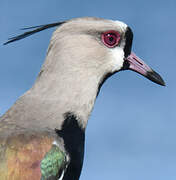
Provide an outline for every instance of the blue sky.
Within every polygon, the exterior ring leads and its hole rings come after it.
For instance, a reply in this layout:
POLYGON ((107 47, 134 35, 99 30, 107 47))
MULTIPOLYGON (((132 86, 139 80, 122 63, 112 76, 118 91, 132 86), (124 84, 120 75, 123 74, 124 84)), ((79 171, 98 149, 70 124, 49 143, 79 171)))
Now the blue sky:
POLYGON ((16 1, 4 0, 0 0, 0 25, 1 29, 0 38, 0 112, 1 116, 16 100, 20 96, 32 86, 41 66, 44 61, 50 37, 54 29, 50 29, 23 40, 3 47, 2 43, 6 41, 8 37, 21 33, 19 29, 24 27, 50 23, 81 16, 93 16, 125 21, 134 31, 133 51, 155 70, 161 74, 167 85, 166 87, 159 86, 133 72, 127 71, 118 73, 106 81, 102 88, 97 100, 86 131, 86 150, 81 180, 95 180, 99 179, 104 180, 110 179, 131 180, 167 180, 175 180, 176 178, 176 113, 176 77, 175 73, 176 63, 176 40, 175 36, 176 28, 176 1, 172 0, 162 0, 158 1, 150 0, 146 1, 142 0, 111 0, 107 1, 97 0, 68 0, 70 1, 62 0, 32 0, 28 1, 20 0, 16 1))

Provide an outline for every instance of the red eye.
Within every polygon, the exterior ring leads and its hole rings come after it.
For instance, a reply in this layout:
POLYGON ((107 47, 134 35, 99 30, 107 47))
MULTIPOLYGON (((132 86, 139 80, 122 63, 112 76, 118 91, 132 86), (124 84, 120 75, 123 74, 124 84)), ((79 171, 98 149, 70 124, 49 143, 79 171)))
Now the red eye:
POLYGON ((116 31, 110 30, 112 31, 109 31, 102 33, 101 37, 102 39, 102 41, 107 47, 112 48, 118 45, 118 44, 120 40, 120 34, 116 31))

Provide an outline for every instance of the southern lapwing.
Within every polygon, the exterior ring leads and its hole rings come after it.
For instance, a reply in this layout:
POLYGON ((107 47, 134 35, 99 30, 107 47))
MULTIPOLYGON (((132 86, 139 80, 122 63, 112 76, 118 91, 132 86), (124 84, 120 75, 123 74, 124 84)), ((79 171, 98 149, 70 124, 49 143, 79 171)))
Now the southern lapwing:
POLYGON ((27 28, 30 31, 16 37, 11 38, 6 44, 26 37, 42 30, 53 27, 58 26, 57 30, 54 32, 49 45, 45 62, 42 67, 37 79, 32 88, 19 98, 13 106, 0 118, 0 180, 79 180, 83 162, 84 150, 85 129, 96 98, 99 92, 100 87, 107 78, 117 72, 128 69, 137 72, 156 83, 164 86, 165 84, 161 77, 131 51, 133 36, 132 30, 124 22, 87 17, 72 19, 67 21, 27 28))

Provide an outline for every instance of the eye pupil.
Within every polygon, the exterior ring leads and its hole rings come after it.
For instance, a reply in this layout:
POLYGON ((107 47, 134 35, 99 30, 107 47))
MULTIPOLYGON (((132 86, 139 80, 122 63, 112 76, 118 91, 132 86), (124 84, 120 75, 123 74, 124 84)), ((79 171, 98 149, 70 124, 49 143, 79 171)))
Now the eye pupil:
POLYGON ((109 41, 112 42, 114 41, 114 39, 111 35, 111 37, 109 37, 109 41))
POLYGON ((109 31, 108 31, 102 34, 102 40, 104 44, 105 45, 110 48, 112 48, 118 45, 118 44, 120 40, 120 34, 116 31, 111 31, 113 30, 109 31))

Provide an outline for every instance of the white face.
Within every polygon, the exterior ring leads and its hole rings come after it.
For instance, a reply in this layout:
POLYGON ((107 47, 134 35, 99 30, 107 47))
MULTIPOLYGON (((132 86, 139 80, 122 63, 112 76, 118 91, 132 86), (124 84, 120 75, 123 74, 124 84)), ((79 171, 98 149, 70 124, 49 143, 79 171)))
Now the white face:
POLYGON ((124 61, 124 52, 123 48, 119 47, 115 47, 117 48, 109 49, 109 62, 111 65, 111 72, 113 73, 119 71, 121 69, 122 69, 124 61))

